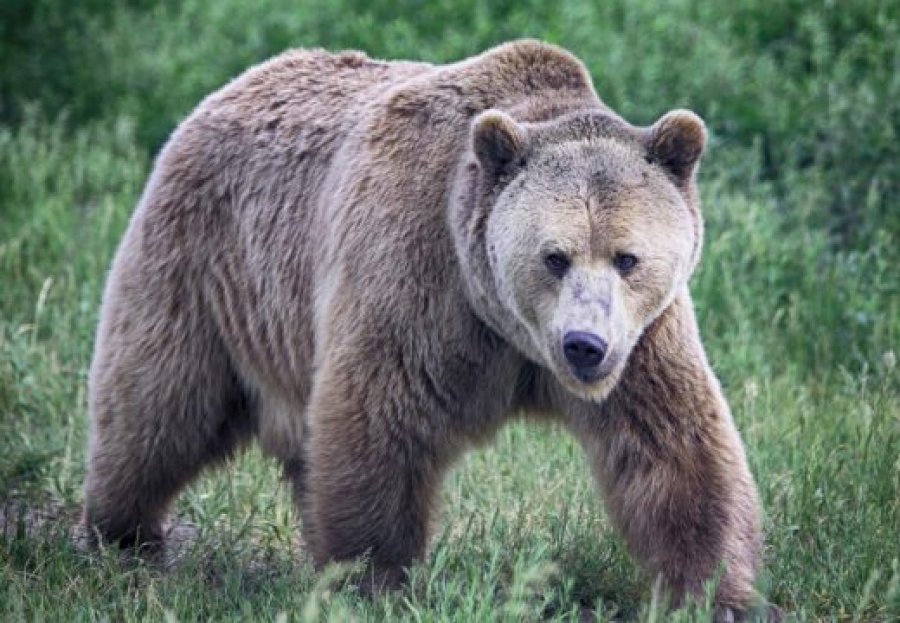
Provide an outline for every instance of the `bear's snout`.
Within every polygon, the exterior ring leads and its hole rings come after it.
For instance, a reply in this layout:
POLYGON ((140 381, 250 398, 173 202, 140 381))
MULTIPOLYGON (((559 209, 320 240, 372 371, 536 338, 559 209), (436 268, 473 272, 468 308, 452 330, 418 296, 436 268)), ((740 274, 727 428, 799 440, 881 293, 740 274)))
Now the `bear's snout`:
POLYGON ((578 378, 584 382, 593 382, 600 376, 599 366, 607 353, 607 343, 598 335, 582 331, 568 331, 563 338, 563 351, 566 358, 578 378))

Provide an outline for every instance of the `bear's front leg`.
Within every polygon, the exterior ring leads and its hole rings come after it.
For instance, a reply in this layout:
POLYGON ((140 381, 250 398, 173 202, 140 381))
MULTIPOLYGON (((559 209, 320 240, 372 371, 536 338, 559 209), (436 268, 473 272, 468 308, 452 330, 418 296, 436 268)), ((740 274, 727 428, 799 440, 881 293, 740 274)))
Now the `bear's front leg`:
POLYGON ((317 568, 333 561, 346 561, 364 557, 368 562, 368 575, 362 587, 366 592, 398 587, 405 578, 405 568, 424 556, 432 507, 440 481, 440 460, 426 409, 409 386, 412 376, 402 369, 394 369, 403 362, 360 354, 340 361, 333 357, 319 371, 307 413, 308 429, 304 475, 299 500, 305 539, 317 568))
POLYGON ((674 606, 679 606, 688 595, 702 598, 705 582, 717 578, 716 607, 723 621, 745 612, 758 601, 753 585, 761 551, 760 504, 741 442, 720 387, 707 362, 699 337, 690 297, 685 291, 646 331, 635 348, 616 388, 601 406, 569 398, 564 407, 571 426, 585 448, 614 524, 624 535, 633 554, 667 590, 674 606))

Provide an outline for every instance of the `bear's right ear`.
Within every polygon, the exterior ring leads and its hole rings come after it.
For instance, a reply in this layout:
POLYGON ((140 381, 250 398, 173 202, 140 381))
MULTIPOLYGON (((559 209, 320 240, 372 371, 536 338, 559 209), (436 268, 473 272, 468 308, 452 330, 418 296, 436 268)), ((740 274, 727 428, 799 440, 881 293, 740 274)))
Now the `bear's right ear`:
POLYGON ((473 149, 478 162, 489 175, 497 175, 509 172, 518 165, 523 156, 525 145, 525 133, 523 128, 507 114, 500 111, 491 109, 476 117, 473 127, 473 149))

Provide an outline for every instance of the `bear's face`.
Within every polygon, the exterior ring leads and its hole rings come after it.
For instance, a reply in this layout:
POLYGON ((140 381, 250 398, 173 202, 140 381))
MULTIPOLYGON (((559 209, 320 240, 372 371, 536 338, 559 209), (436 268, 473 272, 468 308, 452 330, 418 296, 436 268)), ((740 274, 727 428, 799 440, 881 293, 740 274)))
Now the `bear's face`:
POLYGON ((699 247, 700 226, 693 185, 694 171, 706 138, 702 122, 690 112, 672 112, 648 130, 639 130, 609 116, 575 117, 547 124, 520 124, 501 112, 490 111, 477 118, 473 131, 473 145, 479 180, 473 192, 474 212, 482 214, 485 270, 480 271, 488 304, 482 315, 527 356, 550 370, 565 388, 586 399, 601 400, 611 391, 642 331, 662 312, 689 278, 699 247))

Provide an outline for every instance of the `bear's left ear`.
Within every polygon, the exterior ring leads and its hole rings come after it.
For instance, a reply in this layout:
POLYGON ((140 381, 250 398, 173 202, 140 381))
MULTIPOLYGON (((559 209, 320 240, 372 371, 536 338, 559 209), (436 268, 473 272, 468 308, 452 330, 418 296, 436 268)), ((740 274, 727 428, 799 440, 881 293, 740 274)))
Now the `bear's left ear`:
POLYGON ((688 110, 675 110, 666 114, 648 129, 646 141, 649 160, 662 166, 681 183, 689 181, 694 172, 706 145, 707 133, 704 123, 700 117, 688 110))
POLYGON ((472 144, 475 155, 483 169, 491 176, 509 172, 518 165, 523 156, 525 145, 525 131, 517 122, 504 112, 492 109, 484 112, 475 119, 473 126, 472 144))

